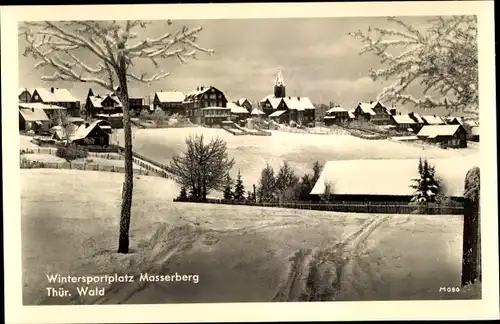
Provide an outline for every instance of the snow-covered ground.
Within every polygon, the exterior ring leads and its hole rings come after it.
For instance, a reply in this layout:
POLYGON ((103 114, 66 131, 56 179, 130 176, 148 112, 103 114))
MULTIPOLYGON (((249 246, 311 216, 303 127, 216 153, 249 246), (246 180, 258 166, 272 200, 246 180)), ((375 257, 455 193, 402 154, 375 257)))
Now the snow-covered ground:
MULTIPOLYGON (((240 206, 173 203, 172 198, 179 190, 171 180, 153 177, 135 177, 131 229, 131 254, 123 256, 115 253, 117 245, 122 175, 114 173, 67 170, 33 169, 21 171, 21 178, 24 302, 28 304, 41 303, 50 304, 71 302, 67 298, 49 299, 43 297, 48 284, 45 274, 77 275, 110 274, 137 274, 147 271, 155 275, 178 273, 200 275, 198 284, 184 282, 176 283, 118 284, 108 287, 106 296, 99 299, 73 299, 72 303, 114 303, 217 302, 295 300, 308 291, 300 278, 315 278, 314 291, 334 300, 361 300, 463 298, 468 297, 455 293, 439 293, 439 287, 454 287, 460 284, 462 220, 460 216, 440 216, 353 214, 240 206)), ((68 286, 76 294, 74 284, 68 286)))
MULTIPOLYGON (((303 134, 278 131, 271 131, 273 136, 235 136, 222 129, 198 127, 186 128, 154 129, 133 129, 133 144, 134 150, 167 165, 174 154, 179 154, 185 150, 185 140, 188 135, 203 134, 208 142, 213 137, 219 136, 227 142, 229 156, 235 159, 235 165, 232 171, 235 177, 240 168, 244 185, 249 188, 257 183, 262 169, 268 162, 276 171, 286 159, 299 174, 311 171, 313 163, 317 160, 323 163, 330 160, 379 159, 416 159, 420 157, 435 158, 449 158, 473 155, 479 157, 479 150, 477 146, 465 149, 451 149, 445 150, 435 146, 410 143, 400 143, 389 140, 367 140, 348 135, 303 134)), ((123 144, 123 132, 119 129, 114 137, 123 144)))

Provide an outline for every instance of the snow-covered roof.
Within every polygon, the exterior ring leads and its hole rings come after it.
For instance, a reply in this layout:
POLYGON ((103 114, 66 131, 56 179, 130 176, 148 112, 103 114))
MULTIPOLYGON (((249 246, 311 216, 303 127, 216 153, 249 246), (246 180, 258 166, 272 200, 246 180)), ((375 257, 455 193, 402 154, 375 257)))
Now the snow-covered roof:
POLYGON ((424 121, 420 115, 418 113, 414 112, 413 114, 413 118, 415 119, 417 123, 424 123, 424 121))
POLYGON ((312 103, 308 97, 285 97, 283 99, 288 108, 294 110, 303 111, 307 109, 315 109, 314 105, 312 103))
POLYGON ((159 102, 180 102, 184 101, 185 97, 183 92, 177 91, 165 91, 161 92, 157 92, 155 93, 158 98, 159 102))
POLYGON ((444 125, 445 123, 445 122, 441 117, 434 115, 425 115, 421 117, 424 121, 426 123, 430 125, 444 125))
POLYGON ((53 88, 53 93, 52 91, 52 87, 51 89, 43 88, 37 88, 33 89, 38 93, 40 97, 43 102, 71 102, 80 101, 74 97, 69 91, 69 90, 62 88, 53 88))
POLYGON ((456 121, 457 122, 462 125, 463 125, 463 121, 461 117, 452 116, 448 116, 443 118, 446 123, 452 123, 456 121))
POLYGON ((227 105, 227 107, 231 109, 231 113, 236 114, 247 114, 249 113, 247 109, 243 107, 239 106, 235 103, 231 102, 228 102, 227 105))
POLYGON ((209 107, 201 108, 201 110, 229 110, 232 108, 227 107, 211 106, 213 107, 209 107))
POLYGON ((242 105, 243 105, 245 101, 249 101, 245 98, 242 98, 237 100, 237 104, 241 106, 242 105))
POLYGON ((475 136, 479 136, 480 134, 479 127, 477 126, 473 126, 471 129, 471 135, 475 136))
POLYGON ((49 121, 49 119, 47 115, 44 111, 43 109, 37 109, 33 108, 35 109, 19 109, 20 114, 22 115, 25 121, 49 121))
POLYGON ((416 136, 395 136, 397 137, 393 137, 390 139, 397 141, 411 141, 418 140, 418 137, 416 136))
POLYGON ((348 112, 348 110, 344 108, 338 107, 334 107, 326 111, 326 113, 343 112, 348 112))
POLYGON ((261 110, 257 108, 255 108, 251 111, 251 115, 265 115, 265 113, 261 110))
MULTIPOLYGON (((412 195, 414 191, 410 186, 414 178, 418 177, 418 159, 367 159, 363 160, 343 160, 326 162, 318 180, 312 189, 311 194, 323 194, 325 190, 325 182, 331 184, 333 194, 344 195, 386 195, 403 196, 412 195)), ((477 157, 473 156, 442 159, 430 159, 429 163, 436 167, 436 176, 443 180, 446 195, 450 196, 459 197, 463 195, 463 188, 465 175, 470 169, 478 164, 477 157)))
POLYGON ((372 103, 360 102, 358 106, 363 112, 364 113, 368 114, 373 116, 377 114, 373 111, 373 105, 372 103))
POLYGON ((477 122, 473 120, 465 120, 463 121, 464 125, 466 125, 471 127, 475 127, 479 126, 477 122))
POLYGON ((74 133, 70 136, 70 140, 72 141, 86 138, 89 134, 95 127, 99 127, 99 125, 98 124, 103 120, 96 120, 93 122, 87 127, 83 124, 78 127, 74 133))
POLYGON ((427 137, 446 136, 450 136, 454 135, 461 126, 461 125, 457 124, 455 125, 427 125, 422 127, 422 128, 417 135, 417 136, 422 137, 427 137))
POLYGON ((19 103, 19 107, 29 109, 35 109, 54 110, 66 110, 66 108, 55 105, 46 104, 38 102, 32 102, 30 103, 19 103))
POLYGON ((97 108, 101 108, 102 106, 102 104, 103 98, 94 96, 89 96, 90 101, 92 102, 93 106, 97 108))
POLYGON ((392 115, 392 117, 395 123, 400 124, 416 124, 416 120, 415 122, 410 116, 405 114, 406 115, 392 115))
POLYGON ((354 108, 353 110, 349 110, 348 113, 350 118, 355 118, 354 112, 354 108))
POLYGON ((285 113, 287 111, 283 110, 278 110, 269 115, 269 117, 278 117, 285 113))
POLYGON ((283 98, 275 97, 275 96, 271 94, 263 98, 260 102, 263 103, 268 100, 271 105, 271 106, 273 109, 277 109, 281 102, 283 98))

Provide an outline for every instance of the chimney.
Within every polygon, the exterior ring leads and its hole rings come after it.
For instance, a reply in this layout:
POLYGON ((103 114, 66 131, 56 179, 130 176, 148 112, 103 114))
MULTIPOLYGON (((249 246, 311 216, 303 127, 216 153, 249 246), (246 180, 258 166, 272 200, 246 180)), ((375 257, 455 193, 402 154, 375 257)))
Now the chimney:
POLYGON ((32 112, 34 112, 34 108, 32 108, 32 112))
POLYGON ((396 109, 392 108, 394 109, 390 109, 390 114, 392 115, 396 115, 396 109))
POLYGON ((297 100, 300 101, 300 97, 297 97, 297 100))
POLYGON ((370 101, 370 104, 373 104, 373 101, 370 101))
POLYGON ((50 93, 54 93, 54 87, 51 87, 50 91, 52 92, 50 93))
POLYGON ((291 96, 289 96, 289 100, 291 100, 291 96))
POLYGON ((90 123, 89 125, 89 122, 85 122, 85 126, 86 128, 89 127, 90 123))

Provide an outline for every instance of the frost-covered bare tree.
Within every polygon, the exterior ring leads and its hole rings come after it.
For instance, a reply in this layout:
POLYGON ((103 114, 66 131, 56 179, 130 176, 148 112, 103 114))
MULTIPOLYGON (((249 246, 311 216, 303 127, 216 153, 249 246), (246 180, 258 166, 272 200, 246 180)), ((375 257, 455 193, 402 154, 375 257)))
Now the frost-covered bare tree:
POLYGON ((392 84, 384 89, 379 95, 378 100, 385 100, 397 103, 412 103, 417 107, 426 109, 439 108, 446 108, 448 112, 459 111, 474 115, 478 115, 478 59, 477 36, 477 18, 473 16, 451 16, 430 19, 427 28, 421 30, 399 19, 390 16, 388 20, 398 26, 398 29, 380 28, 368 28, 367 32, 358 31, 349 34, 364 43, 359 54, 372 53, 379 57, 385 68, 369 71, 373 80, 395 80, 392 84), (408 87, 419 83, 423 90, 423 97, 416 98, 408 93, 408 87))
MULTIPOLYGON (((135 20, 133 21, 103 21, 25 22, 20 27, 20 35, 24 36, 27 44, 24 55, 30 55, 37 59, 36 68, 48 68, 54 71, 53 75, 43 77, 42 80, 51 81, 60 80, 64 81, 93 83, 113 92, 119 87, 118 96, 123 105, 123 114, 125 158, 125 180, 123 184, 123 199, 121 208, 120 229, 118 253, 128 253, 129 245, 129 233, 133 187, 132 144, 128 91, 130 82, 142 82, 149 83, 166 78, 170 74, 161 70, 159 59, 176 58, 185 64, 189 58, 195 58, 197 51, 212 54, 213 50, 202 47, 197 44, 197 36, 202 28, 183 28, 174 33, 166 33, 157 38, 142 37, 153 22, 135 20), (154 75, 149 76, 144 73, 134 72, 134 63, 138 60, 150 60, 157 71, 154 75)), ((165 28, 173 24, 168 19, 165 28)))

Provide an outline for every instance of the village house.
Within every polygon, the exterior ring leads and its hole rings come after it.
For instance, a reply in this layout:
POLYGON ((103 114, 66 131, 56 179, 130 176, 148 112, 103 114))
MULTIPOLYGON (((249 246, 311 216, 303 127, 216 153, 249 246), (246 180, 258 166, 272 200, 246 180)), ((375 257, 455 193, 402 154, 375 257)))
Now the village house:
MULTIPOLYGON (((128 96, 129 110, 131 111, 135 111, 136 113, 142 110, 144 105, 144 98, 140 95, 139 94, 134 92, 134 89, 128 88, 128 96)), ((116 87, 115 88, 115 92, 111 94, 110 95, 118 97, 117 95, 120 91, 120 87, 118 86, 116 87)))
POLYGON ((153 103, 154 109, 160 108, 168 115, 178 114, 185 115, 185 110, 183 104, 185 97, 183 93, 179 91, 163 91, 156 92, 154 96, 153 103))
POLYGON ((434 115, 423 115, 421 117, 424 122, 424 125, 445 125, 446 123, 440 116, 434 115))
POLYGON ((243 99, 240 99, 235 102, 238 106, 243 107, 250 113, 252 110, 252 104, 245 98, 241 98, 243 99))
MULTIPOLYGON (((313 200, 318 200, 325 197, 335 202, 350 202, 355 203, 380 202, 409 203, 414 193, 414 189, 410 187, 412 180, 418 177, 418 159, 364 159, 360 160, 338 160, 326 162, 310 194, 313 200), (331 190, 326 190, 329 183, 331 190), (355 174, 351 170, 356 170, 355 174)), ((443 186, 442 194, 449 197, 453 200, 459 201, 463 200, 463 186, 465 174, 478 162, 474 157, 462 157, 458 159, 454 158, 438 159, 429 159, 428 162, 435 167, 437 176, 441 179, 443 186)))
POLYGON ((477 126, 473 126, 472 128, 471 126, 470 139, 470 140, 475 142, 479 142, 479 134, 480 136, 479 127, 477 126))
MULTIPOLYGON (((226 108, 228 101, 222 91, 212 86, 200 86, 186 95, 183 104, 187 116, 193 124, 202 124, 206 116, 212 114, 212 110, 208 110, 207 113, 202 113, 201 109, 211 107, 226 108)), ((222 109, 218 109, 217 112, 223 112, 229 116, 230 112, 222 109)))
POLYGON ((254 110, 253 108, 250 114, 252 117, 261 118, 266 116, 266 113, 262 111, 262 110, 258 108, 254 108, 254 110))
POLYGON ((33 89, 23 88, 25 89, 20 89, 18 98, 20 103, 27 103, 31 101, 31 98, 33 93, 33 89))
POLYGON ((343 124, 355 119, 355 117, 353 113, 346 109, 339 106, 336 106, 326 111, 326 115, 323 119, 325 126, 329 126, 335 124, 343 124))
POLYGON ((42 103, 40 102, 30 102, 26 103, 18 103, 19 109, 37 109, 42 110, 46 114, 49 119, 49 124, 50 126, 55 125, 58 121, 58 116, 60 116, 60 114, 66 114, 67 108, 62 107, 55 105, 42 103))
POLYGON ((118 114, 123 112, 123 106, 118 96, 114 93, 110 93, 104 96, 98 95, 100 94, 95 94, 93 90, 89 88, 89 90, 85 104, 85 108, 87 116, 95 117, 100 114, 118 114))
POLYGON ((294 122, 300 125, 310 123, 315 121, 315 111, 316 109, 308 97, 298 97, 286 96, 286 87, 284 83, 281 71, 278 71, 276 82, 274 89, 274 95, 268 95, 260 101, 261 110, 269 117, 275 119, 277 116, 279 120, 286 122, 285 117, 288 117, 288 122, 294 122), (286 113, 281 113, 278 117, 275 113, 272 117, 270 116, 277 111, 289 111, 286 113))
POLYGON ((200 109, 201 115, 201 120, 200 124, 212 127, 215 126, 221 126, 223 121, 227 121, 230 120, 231 114, 231 108, 225 107, 206 107, 200 109))
POLYGON ((359 103, 354 110, 354 114, 357 119, 361 119, 365 121, 370 122, 377 125, 389 125, 392 123, 391 114, 386 107, 379 102, 370 101, 369 103, 363 102, 359 103))
POLYGON ((70 142, 79 145, 91 145, 108 146, 110 137, 109 133, 103 130, 99 124, 102 124, 100 120, 97 120, 89 124, 90 123, 86 123, 78 127, 73 134, 70 135, 70 142))
POLYGON ((392 120, 394 125, 397 130, 407 132, 415 132, 416 127, 416 123, 414 119, 411 118, 409 114, 399 114, 395 115, 391 115, 392 120))
POLYGON ((417 137, 421 140, 428 141, 434 143, 438 143, 446 147, 457 148, 463 148, 467 147, 467 132, 462 125, 458 124, 459 125, 429 125, 423 126, 421 130, 418 132, 417 137))
POLYGON ((80 116, 80 101, 73 96, 67 89, 50 87, 50 89, 42 88, 37 88, 33 89, 32 95, 29 103, 42 103, 48 106, 53 106, 62 107, 66 109, 66 113, 70 116, 76 117, 80 116))
POLYGON ((19 130, 29 132, 27 131, 32 131, 36 134, 41 134, 49 132, 50 123, 50 119, 49 118, 43 109, 31 107, 23 107, 20 103, 19 112, 19 130))
POLYGON ((235 102, 228 102, 226 107, 230 109, 231 116, 231 120, 238 122, 244 120, 250 116, 250 111, 248 111, 246 107, 237 105, 235 102))

